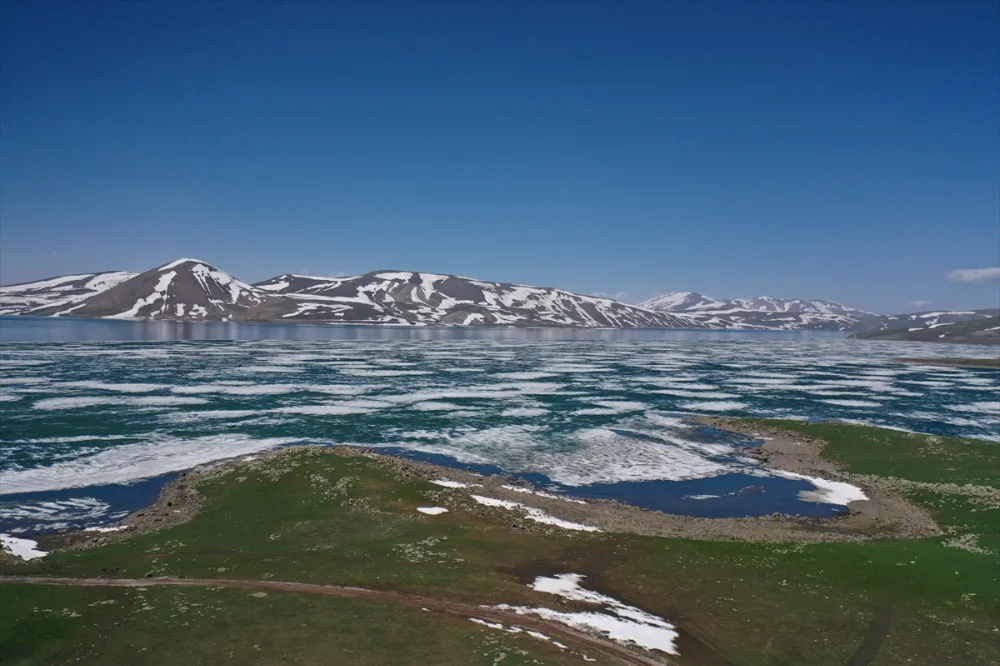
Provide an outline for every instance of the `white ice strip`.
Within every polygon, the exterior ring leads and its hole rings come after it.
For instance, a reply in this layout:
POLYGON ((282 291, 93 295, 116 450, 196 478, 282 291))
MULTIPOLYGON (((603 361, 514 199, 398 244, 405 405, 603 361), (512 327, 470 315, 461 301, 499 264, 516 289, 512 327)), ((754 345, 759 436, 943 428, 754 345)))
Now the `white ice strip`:
POLYGON ((773 475, 789 479, 799 479, 807 481, 815 486, 815 491, 803 490, 798 493, 799 498, 804 501, 846 506, 851 502, 869 499, 862 489, 849 483, 828 480, 818 477, 809 476, 784 470, 770 469, 769 472, 773 475))
POLYGON ((545 365, 541 367, 541 372, 563 374, 586 373, 594 373, 615 372, 614 368, 597 365, 577 364, 562 363, 558 364, 545 365))
POLYGON ((537 496, 580 504, 586 504, 585 501, 573 498, 553 494, 522 487, 507 485, 503 485, 500 487, 514 492, 528 494, 533 494, 537 496))
POLYGON ((49 437, 25 439, 8 440, 9 443, 28 444, 57 444, 96 441, 113 441, 142 438, 147 435, 141 433, 134 435, 101 435, 97 434, 61 437, 49 437))
POLYGON ((0 534, 0 541, 3 551, 26 561, 39 558, 46 556, 49 552, 38 550, 36 541, 29 539, 14 537, 8 534, 0 534))
POLYGON ((691 402, 681 403, 680 408, 692 411, 737 411, 745 409, 749 406, 745 403, 732 401, 708 401, 704 402, 691 402))
POLYGON ((774 386, 790 386, 792 383, 785 377, 781 378, 745 377, 737 377, 728 380, 728 383, 733 384, 756 385, 765 386, 773 385, 774 386))
POLYGON ((702 392, 682 390, 662 389, 652 390, 651 393, 661 395, 665 395, 688 398, 695 398, 707 400, 724 400, 740 398, 741 395, 731 393, 719 392, 702 392))
POLYGON ((46 384, 52 381, 51 379, 44 377, 0 377, 0 386, 9 385, 29 385, 46 384))
POLYGON ((281 407, 270 410, 275 413, 311 416, 361 415, 373 413, 371 408, 341 404, 326 404, 322 405, 308 405, 281 407))
POLYGON ((519 381, 529 381, 560 376, 556 373, 537 371, 525 371, 523 372, 507 372, 495 373, 491 376, 498 378, 519 381))
POLYGON ((412 404, 409 408, 419 411, 451 411, 469 409, 468 407, 452 403, 428 401, 429 402, 424 402, 412 404))
POLYGON ((401 370, 379 369, 367 369, 343 368, 340 372, 345 375, 365 377, 393 377, 412 376, 427 375, 432 373, 430 371, 416 370, 401 370))
POLYGON ((97 406, 178 406, 204 404, 208 401, 200 398, 171 396, 145 396, 141 397, 123 396, 89 397, 88 396, 57 398, 44 399, 34 403, 33 408, 39 410, 57 410, 87 408, 97 406))
POLYGON ((637 411, 642 411, 648 408, 647 403, 633 401, 611 400, 589 400, 590 403, 604 409, 611 410, 616 413, 621 413, 637 411))
POLYGON ((706 494, 700 495, 686 495, 681 498, 682 499, 702 500, 720 498, 720 495, 706 494))
POLYGON ((277 395, 290 393, 300 390, 300 386, 293 384, 262 384, 240 385, 218 384, 202 384, 200 385, 180 386, 172 387, 171 392, 179 394, 215 394, 238 395, 277 395))
POLYGON ((949 410, 988 415, 1000 415, 1000 401, 986 401, 960 405, 949 406, 949 410))
POLYGON ((599 528, 563 520, 550 515, 538 509, 520 503, 477 495, 471 495, 475 501, 486 506, 503 508, 509 510, 522 509, 528 518, 533 521, 572 530, 592 532, 600 532, 599 528))
POLYGON ((30 501, 14 505, 9 504, 0 506, 0 518, 8 520, 44 522, 50 522, 54 520, 77 522, 98 520, 106 516, 110 509, 110 505, 103 501, 92 497, 82 497, 77 498, 58 500, 30 501))
POLYGON ((837 406, 863 408, 880 407, 882 403, 860 400, 838 399, 819 400, 823 403, 837 406))
POLYGON ((84 532, 106 533, 110 533, 124 530, 128 529, 128 525, 121 525, 117 526, 100 527, 102 526, 84 528, 84 532))
POLYGON ((458 386, 452 388, 419 390, 411 393, 379 395, 380 399, 392 402, 405 403, 458 399, 483 399, 496 400, 504 398, 518 398, 529 395, 539 395, 552 394, 563 388, 562 384, 539 382, 523 382, 525 383, 496 384, 470 388, 458 386))
POLYGON ((580 583, 585 576, 577 574, 563 574, 553 577, 539 577, 529 586, 536 591, 555 595, 570 601, 593 604, 601 607, 601 611, 564 612, 542 607, 537 608, 499 605, 498 609, 512 611, 520 615, 534 615, 550 621, 556 621, 580 630, 594 631, 620 643, 631 644, 672 655, 679 655, 676 643, 678 636, 675 625, 659 617, 606 595, 581 588, 580 583))
POLYGON ((443 507, 418 507, 417 510, 418 512, 429 515, 439 515, 448 512, 448 509, 443 507))
POLYGON ((186 423, 209 419, 234 419, 251 417, 259 413, 253 410, 205 410, 197 411, 190 410, 186 411, 178 411, 165 413, 160 418, 164 421, 175 423, 186 423))
POLYGON ((432 480, 430 482, 439 486, 455 489, 474 487, 480 487, 481 484, 466 483, 445 479, 438 479, 432 480))
POLYGON ((49 466, 0 472, 0 495, 112 484, 126 484, 142 479, 192 468, 202 464, 261 451, 302 440, 291 438, 254 438, 246 434, 233 433, 192 438, 161 436, 142 443, 120 445, 94 454, 57 462, 49 466))
POLYGON ((659 427, 674 429, 683 429, 692 428, 691 424, 680 417, 675 417, 667 416, 653 412, 647 412, 643 417, 652 424, 659 427))
POLYGON ((537 407, 513 407, 504 410, 501 412, 501 416, 508 417, 533 417, 542 416, 549 413, 548 409, 537 407))
POLYGON ((146 393, 170 388, 170 386, 165 384, 143 383, 107 383, 99 381, 72 381, 54 385, 52 389, 67 388, 79 388, 97 390, 103 390, 121 393, 146 393))

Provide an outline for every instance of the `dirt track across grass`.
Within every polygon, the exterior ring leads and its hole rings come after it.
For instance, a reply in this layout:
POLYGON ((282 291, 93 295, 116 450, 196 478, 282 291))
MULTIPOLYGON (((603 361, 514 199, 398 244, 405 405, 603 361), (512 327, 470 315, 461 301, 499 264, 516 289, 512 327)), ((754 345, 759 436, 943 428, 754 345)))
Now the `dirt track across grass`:
POLYGON ((629 666, 662 666, 671 662, 644 656, 624 647, 558 623, 485 606, 476 606, 424 596, 354 587, 287 582, 225 579, 162 578, 124 579, 0 576, 0 583, 10 583, 80 587, 119 587, 134 588, 157 587, 206 587, 246 589, 261 592, 290 592, 369 600, 409 606, 466 618, 474 618, 516 626, 554 636, 629 666))

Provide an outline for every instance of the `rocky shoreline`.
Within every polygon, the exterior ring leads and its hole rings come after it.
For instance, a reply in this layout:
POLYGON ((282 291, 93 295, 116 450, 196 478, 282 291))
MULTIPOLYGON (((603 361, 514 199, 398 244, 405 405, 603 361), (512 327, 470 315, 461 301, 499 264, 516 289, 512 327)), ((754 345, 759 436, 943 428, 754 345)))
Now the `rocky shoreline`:
POLYGON ((545 531, 562 529, 524 519, 518 510, 485 506, 472 499, 473 493, 534 508, 558 519, 596 528, 604 533, 630 533, 642 535, 707 540, 766 542, 804 542, 861 541, 876 538, 918 538, 943 534, 929 513, 906 500, 893 480, 869 476, 857 477, 844 473, 835 462, 822 458, 823 441, 775 427, 723 417, 705 416, 694 419, 697 424, 764 440, 762 445, 741 449, 740 454, 757 459, 766 467, 852 483, 863 488, 869 500, 850 502, 847 515, 831 518, 804 518, 778 514, 745 518, 703 518, 652 511, 609 499, 574 501, 572 497, 539 492, 524 481, 510 476, 485 476, 468 471, 380 453, 376 450, 345 446, 297 446, 278 449, 254 457, 232 459, 193 469, 164 486, 157 501, 100 532, 70 532, 39 536, 40 543, 47 549, 86 548, 187 522, 197 515, 204 501, 197 487, 202 482, 245 469, 259 470, 281 465, 285 456, 306 455, 363 456, 402 479, 451 480, 464 487, 439 487, 428 494, 429 499, 450 510, 507 520, 513 530, 545 531))

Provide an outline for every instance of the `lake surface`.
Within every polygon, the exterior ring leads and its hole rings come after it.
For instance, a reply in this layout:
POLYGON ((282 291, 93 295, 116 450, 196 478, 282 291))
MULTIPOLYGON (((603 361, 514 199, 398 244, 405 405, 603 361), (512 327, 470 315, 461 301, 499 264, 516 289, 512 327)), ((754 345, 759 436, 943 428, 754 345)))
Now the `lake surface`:
POLYGON ((752 444, 740 437, 696 426, 687 419, 699 413, 796 418, 833 418, 930 433, 1000 440, 1000 386, 996 372, 892 363, 899 356, 990 356, 990 349, 945 345, 850 341, 838 336, 696 331, 588 331, 557 329, 451 329, 150 323, 6 318, 0 321, 0 531, 19 532, 102 524, 149 502, 171 474, 204 463, 295 443, 356 444, 486 472, 503 471, 559 492, 623 499, 641 506, 690 515, 713 516, 764 515, 775 511, 828 516, 844 509, 807 480, 784 478, 739 455, 735 447, 752 444))

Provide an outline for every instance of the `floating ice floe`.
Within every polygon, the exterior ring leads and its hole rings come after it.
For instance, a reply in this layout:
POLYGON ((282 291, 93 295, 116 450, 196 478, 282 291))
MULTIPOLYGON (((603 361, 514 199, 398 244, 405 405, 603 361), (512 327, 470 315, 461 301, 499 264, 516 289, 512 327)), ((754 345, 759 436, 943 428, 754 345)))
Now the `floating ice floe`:
POLYGON ((168 473, 187 469, 219 460, 255 453, 280 446, 303 441, 295 438, 254 438, 239 432, 199 437, 154 436, 141 443, 127 444, 112 447, 96 453, 58 462, 48 466, 0 472, 0 495, 112 484, 123 484, 168 473))
POLYGON ((37 542, 33 540, 15 537, 8 534, 0 534, 0 545, 3 551, 27 561, 47 556, 48 552, 37 549, 37 542))
POLYGON ((732 401, 707 401, 705 402, 692 402, 682 403, 679 408, 692 411, 737 411, 745 409, 749 406, 745 403, 732 401))
POLYGON ((600 532, 599 528, 563 520, 550 515, 538 509, 516 502, 476 495, 471 496, 476 502, 486 506, 503 508, 509 510, 522 509, 530 520, 567 529, 591 532, 600 532))
POLYGON ((773 475, 789 479, 799 479, 807 481, 815 486, 816 490, 803 490, 798 493, 799 498, 804 501, 846 506, 851 502, 869 499, 862 489, 849 483, 834 481, 783 470, 770 470, 773 475))
POLYGON ((498 609, 512 611, 520 615, 534 615, 550 621, 560 622, 576 629, 597 632, 621 643, 631 643, 650 650, 656 650, 672 655, 678 655, 676 640, 678 636, 675 626, 668 621, 606 595, 581 588, 580 583, 585 576, 578 574, 561 574, 554 577, 537 577, 530 587, 536 591, 556 595, 570 601, 587 603, 602 607, 600 611, 566 612, 540 607, 513 606, 505 604, 499 605, 498 609))

